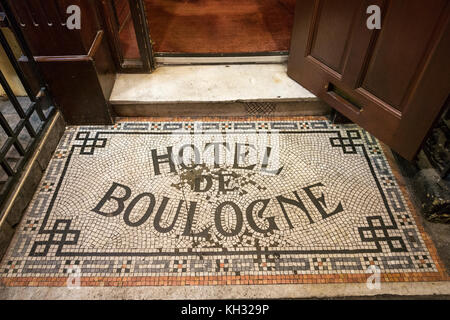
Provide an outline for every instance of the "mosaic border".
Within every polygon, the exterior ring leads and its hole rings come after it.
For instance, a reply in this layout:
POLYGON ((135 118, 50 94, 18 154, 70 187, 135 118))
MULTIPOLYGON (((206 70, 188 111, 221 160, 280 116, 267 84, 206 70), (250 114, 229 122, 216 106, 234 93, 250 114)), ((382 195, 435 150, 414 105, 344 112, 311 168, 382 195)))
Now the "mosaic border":
MULTIPOLYGON (((344 282, 365 282, 367 278, 366 273, 357 273, 353 274, 301 274, 269 275, 265 274, 259 275, 237 275, 201 276, 197 277, 191 276, 138 276, 128 277, 124 275, 120 277, 81 277, 81 284, 86 286, 97 285, 114 286, 121 285, 125 286, 144 285, 209 285, 232 284, 258 284, 281 283, 321 283, 344 282)), ((436 265, 437 272, 382 273, 381 281, 433 281, 449 279, 442 267, 433 244, 418 220, 417 214, 408 197, 407 191, 400 183, 401 179, 393 159, 388 156, 389 152, 381 145, 382 150, 374 150, 378 152, 384 152, 389 165, 402 193, 401 197, 411 213, 422 238, 436 265)), ((48 286, 64 286, 67 278, 55 277, 22 277, 18 278, 2 278, 1 283, 10 286, 33 286, 37 285, 48 286)), ((133 130, 139 127, 143 130, 152 130, 152 127, 136 122, 119 123, 112 126, 87 126, 81 127, 76 131, 101 129, 114 130, 127 128, 133 130)), ((153 130, 164 131, 164 123, 159 121, 153 130)), ((339 125, 333 125, 333 129, 340 129, 339 125)), ((222 122, 222 129, 229 129, 222 122)), ((270 130, 263 127, 258 130, 270 130)), ((48 184, 48 189, 54 186, 48 184)), ((174 122, 169 122, 172 127, 174 122)), ((235 120, 223 120, 230 122, 235 120)), ((318 123, 324 121, 312 121, 318 123)), ((299 130, 300 128, 293 128, 299 130)))

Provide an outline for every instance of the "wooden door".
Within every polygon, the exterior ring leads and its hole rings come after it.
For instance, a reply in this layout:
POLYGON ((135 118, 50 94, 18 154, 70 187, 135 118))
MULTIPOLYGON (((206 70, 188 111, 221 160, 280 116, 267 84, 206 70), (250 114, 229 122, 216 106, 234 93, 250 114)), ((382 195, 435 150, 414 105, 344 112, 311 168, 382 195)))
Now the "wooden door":
POLYGON ((439 114, 450 92, 450 0, 372 0, 368 1, 354 0, 297 0, 288 69, 288 75, 347 117, 367 130, 404 157, 411 160, 417 152, 428 131, 439 114), (370 30, 366 23, 370 15, 366 13, 368 5, 378 5, 381 9, 381 29, 370 30))

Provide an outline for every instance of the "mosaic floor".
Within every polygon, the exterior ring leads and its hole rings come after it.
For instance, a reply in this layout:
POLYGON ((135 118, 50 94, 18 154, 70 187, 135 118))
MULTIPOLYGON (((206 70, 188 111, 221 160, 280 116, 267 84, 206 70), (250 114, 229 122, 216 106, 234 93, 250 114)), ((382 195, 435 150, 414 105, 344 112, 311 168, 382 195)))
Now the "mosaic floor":
POLYGON ((112 126, 68 127, 0 266, 0 283, 7 286, 65 286, 68 278, 77 277, 83 286, 192 285, 365 282, 372 270, 379 270, 382 281, 431 281, 448 280, 431 241, 417 222, 416 215, 400 183, 389 155, 375 138, 355 125, 334 125, 324 120, 280 121, 165 122, 120 122, 112 126))

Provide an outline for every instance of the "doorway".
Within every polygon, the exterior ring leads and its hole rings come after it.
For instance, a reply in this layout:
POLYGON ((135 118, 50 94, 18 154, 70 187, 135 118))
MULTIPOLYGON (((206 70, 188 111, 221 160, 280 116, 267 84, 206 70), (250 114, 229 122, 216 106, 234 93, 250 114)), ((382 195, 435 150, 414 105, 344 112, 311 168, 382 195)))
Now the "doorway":
POLYGON ((294 14, 295 0, 231 0, 227 1, 217 0, 145 0, 146 11, 153 47, 155 53, 197 53, 211 54, 230 53, 287 52, 289 48, 290 38, 294 14))
MULTIPOLYGON (((289 49, 291 33, 294 18, 295 0, 232 0, 228 1, 216 0, 143 0, 152 45, 152 49, 155 56, 193 56, 204 55, 208 56, 233 55, 239 56, 246 55, 274 55, 287 54, 289 49)), ((131 36, 134 32, 132 19, 125 19, 120 29, 120 40, 128 58, 139 57, 139 50, 135 37, 131 36)), ((116 6, 119 17, 122 15, 120 6, 116 6)), ((121 10, 127 10, 123 6, 121 10)))

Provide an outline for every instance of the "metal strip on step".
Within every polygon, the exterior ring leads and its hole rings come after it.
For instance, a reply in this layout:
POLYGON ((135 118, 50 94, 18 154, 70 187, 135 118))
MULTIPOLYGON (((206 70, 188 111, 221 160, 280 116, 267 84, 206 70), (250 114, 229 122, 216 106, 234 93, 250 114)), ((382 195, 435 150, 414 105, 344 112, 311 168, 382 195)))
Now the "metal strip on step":
POLYGON ((238 64, 261 63, 286 63, 288 59, 287 55, 263 55, 259 56, 196 56, 191 56, 187 57, 179 56, 172 56, 156 57, 154 58, 157 65, 176 65, 199 64, 238 64))

